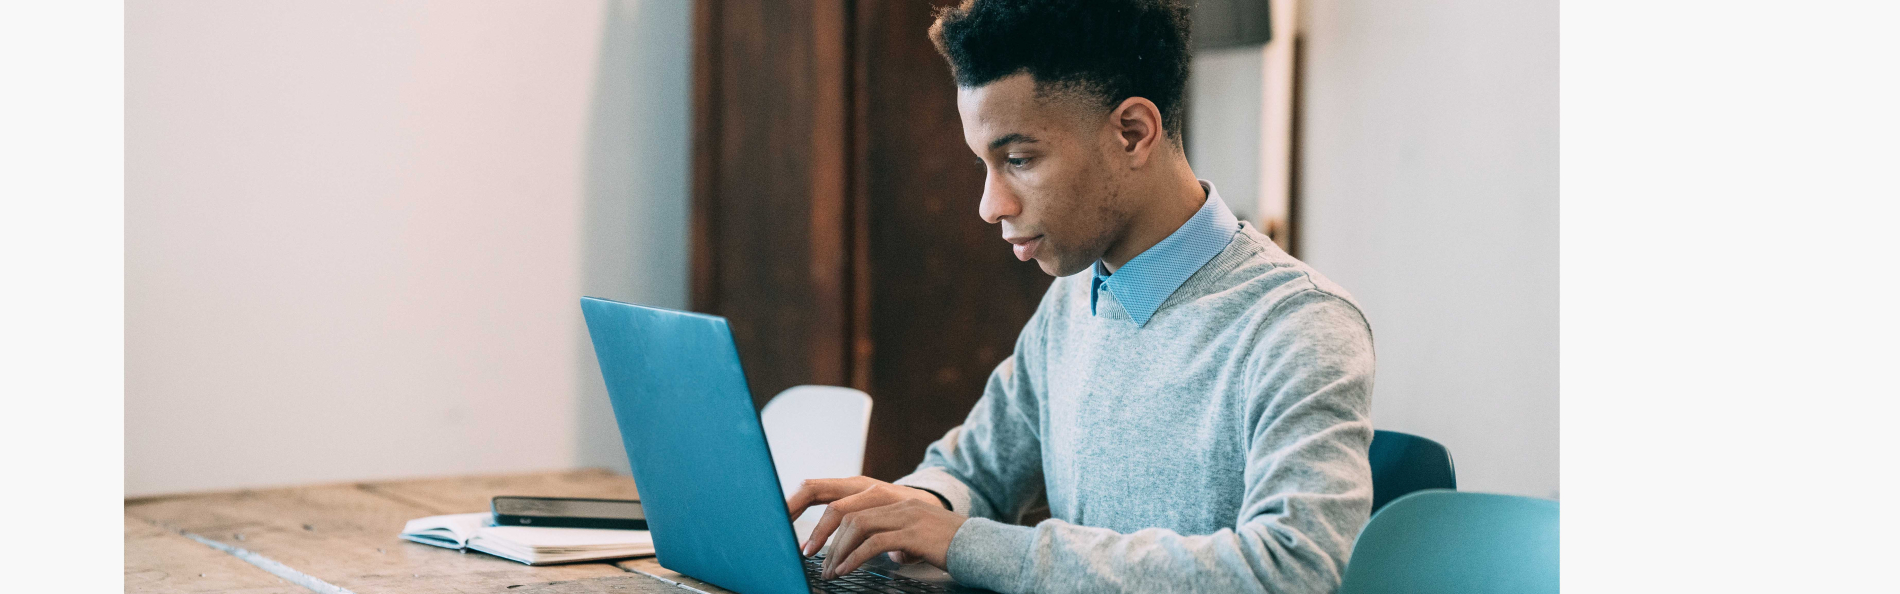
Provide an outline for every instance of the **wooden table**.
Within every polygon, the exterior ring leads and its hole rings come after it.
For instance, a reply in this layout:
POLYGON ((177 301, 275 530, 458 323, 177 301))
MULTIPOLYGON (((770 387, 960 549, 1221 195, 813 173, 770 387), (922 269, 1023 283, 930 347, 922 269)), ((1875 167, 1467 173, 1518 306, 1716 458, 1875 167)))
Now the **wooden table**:
POLYGON ((397 536, 406 520, 432 515, 484 511, 493 495, 638 498, 632 479, 600 469, 565 472, 361 483, 130 499, 125 502, 125 580, 127 592, 192 593, 198 592, 281 593, 534 593, 602 592, 684 594, 675 582, 715 594, 727 591, 661 568, 651 557, 630 560, 534 567, 475 552, 467 553, 405 541, 397 536))

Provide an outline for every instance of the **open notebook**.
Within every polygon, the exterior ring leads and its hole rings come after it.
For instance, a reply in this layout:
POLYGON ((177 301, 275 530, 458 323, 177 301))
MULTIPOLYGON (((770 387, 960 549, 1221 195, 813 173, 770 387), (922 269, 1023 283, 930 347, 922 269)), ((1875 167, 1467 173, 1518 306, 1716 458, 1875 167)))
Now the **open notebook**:
POLYGON ((649 531, 576 528, 559 528, 492 525, 493 515, 485 512, 426 517, 407 521, 400 536, 405 539, 420 543, 454 549, 470 549, 531 565, 539 565, 652 555, 654 549, 649 531))

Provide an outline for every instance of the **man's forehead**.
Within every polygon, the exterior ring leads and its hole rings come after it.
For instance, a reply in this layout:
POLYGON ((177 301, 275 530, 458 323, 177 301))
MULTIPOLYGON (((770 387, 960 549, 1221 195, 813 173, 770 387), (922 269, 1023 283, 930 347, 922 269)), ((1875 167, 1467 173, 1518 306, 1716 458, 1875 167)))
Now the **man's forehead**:
POLYGON ((1026 73, 1003 78, 978 87, 958 87, 958 106, 967 142, 978 151, 990 149, 992 143, 1014 141, 1038 137, 1055 123, 1052 118, 1058 117, 1060 111, 1049 97, 1039 94, 1034 80, 1026 73))
MULTIPOLYGON (((958 108, 967 132, 982 131, 1019 127, 1033 116, 1034 98, 1033 89, 1027 92, 1012 77, 976 87, 958 87, 958 108)), ((982 138, 981 141, 988 142, 989 138, 982 138)))

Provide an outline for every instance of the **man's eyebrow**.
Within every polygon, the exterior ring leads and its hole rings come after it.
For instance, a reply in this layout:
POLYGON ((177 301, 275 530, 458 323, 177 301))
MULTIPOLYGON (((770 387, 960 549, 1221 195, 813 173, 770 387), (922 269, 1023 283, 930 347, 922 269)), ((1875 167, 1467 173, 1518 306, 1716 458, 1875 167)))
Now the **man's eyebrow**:
POLYGON ((1014 143, 1031 143, 1038 142, 1038 139, 1021 133, 1011 133, 998 138, 990 142, 987 149, 992 151, 998 148, 1014 143))

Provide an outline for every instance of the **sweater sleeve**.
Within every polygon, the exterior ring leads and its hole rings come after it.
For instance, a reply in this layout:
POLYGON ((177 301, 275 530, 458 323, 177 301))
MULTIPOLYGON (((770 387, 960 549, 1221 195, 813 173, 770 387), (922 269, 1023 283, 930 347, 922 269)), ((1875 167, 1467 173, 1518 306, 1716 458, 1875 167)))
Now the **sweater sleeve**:
POLYGON ((1004 592, 1332 592, 1339 586, 1353 541, 1369 516, 1373 488, 1366 456, 1371 437, 1369 402, 1374 370, 1370 331, 1355 306, 1327 293, 1312 291, 1290 298, 1270 313, 1243 364, 1248 380, 1234 388, 1248 390, 1247 423, 1249 438, 1244 473, 1245 491, 1237 525, 1208 534, 1186 535, 1155 527, 1127 534, 1050 519, 1030 528, 973 516, 954 536, 948 555, 948 571, 960 582, 1004 592))
POLYGON ((1000 363, 988 380, 984 392, 963 423, 929 446, 918 470, 895 483, 937 492, 950 502, 952 510, 967 517, 1013 522, 1026 512, 1039 506, 1044 488, 1037 419, 1039 415, 1029 376, 1023 369, 1024 354, 1020 351, 1000 363))

